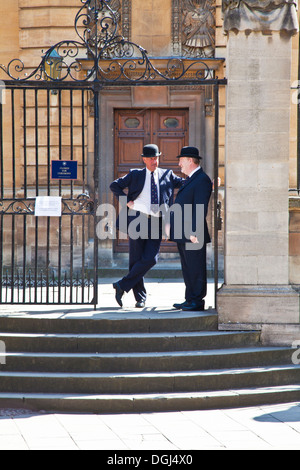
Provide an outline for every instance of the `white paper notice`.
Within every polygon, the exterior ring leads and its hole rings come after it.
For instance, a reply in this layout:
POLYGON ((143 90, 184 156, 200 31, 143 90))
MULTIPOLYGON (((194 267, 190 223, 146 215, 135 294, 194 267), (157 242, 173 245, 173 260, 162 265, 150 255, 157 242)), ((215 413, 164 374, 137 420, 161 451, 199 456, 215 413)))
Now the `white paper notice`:
POLYGON ((62 208, 62 203, 61 205, 62 197, 40 196, 36 197, 35 206, 35 216, 52 216, 59 217, 61 216, 62 208))

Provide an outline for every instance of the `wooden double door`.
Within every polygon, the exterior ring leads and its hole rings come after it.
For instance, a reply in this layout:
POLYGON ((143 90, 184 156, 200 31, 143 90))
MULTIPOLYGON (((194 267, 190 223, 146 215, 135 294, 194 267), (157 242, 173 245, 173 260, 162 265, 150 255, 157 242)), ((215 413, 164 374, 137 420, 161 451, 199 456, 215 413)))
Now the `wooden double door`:
MULTIPOLYGON (((171 169, 177 174, 182 176, 179 169, 177 156, 179 155, 182 147, 188 144, 188 109, 147 109, 115 110, 114 122, 115 156, 115 178, 121 177, 129 172, 132 168, 143 168, 144 164, 141 156, 142 152, 143 146, 150 143, 157 144, 161 153, 159 167, 171 169)), ((117 239, 114 248, 116 252, 123 252, 128 251, 128 245, 127 241, 117 239)), ((164 252, 174 252, 176 249, 175 244, 170 242, 163 242, 161 249, 164 252)))

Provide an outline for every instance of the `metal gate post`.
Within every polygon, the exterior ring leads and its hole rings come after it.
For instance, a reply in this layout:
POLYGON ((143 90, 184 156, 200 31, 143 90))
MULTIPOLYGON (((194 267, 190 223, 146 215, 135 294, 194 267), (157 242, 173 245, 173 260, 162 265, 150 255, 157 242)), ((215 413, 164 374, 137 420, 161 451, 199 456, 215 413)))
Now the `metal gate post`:
POLYGON ((218 233, 219 229, 218 210, 218 193, 219 161, 219 85, 215 83, 214 88, 214 102, 215 120, 214 127, 215 125, 214 133, 215 131, 214 142, 214 199, 213 204, 214 202, 214 287, 215 293, 215 309, 217 309, 217 301, 218 279, 218 264, 219 260, 218 253, 218 233))
POLYGON ((98 302, 98 238, 96 229, 97 225, 97 217, 96 217, 99 199, 99 176, 100 142, 100 92, 102 87, 99 81, 97 80, 93 82, 93 87, 94 99, 93 103, 94 107, 94 300, 94 308, 95 310, 98 302))

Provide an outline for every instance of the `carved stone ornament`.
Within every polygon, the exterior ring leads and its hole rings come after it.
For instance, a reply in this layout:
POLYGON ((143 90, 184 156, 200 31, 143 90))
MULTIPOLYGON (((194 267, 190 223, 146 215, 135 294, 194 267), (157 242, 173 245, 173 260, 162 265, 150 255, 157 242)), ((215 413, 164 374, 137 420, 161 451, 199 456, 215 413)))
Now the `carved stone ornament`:
POLYGON ((225 32, 231 31, 244 31, 249 33, 253 31, 259 31, 267 33, 274 31, 286 32, 291 35, 296 34, 298 30, 297 5, 298 2, 293 0, 237 0, 222 0, 222 8, 224 23, 224 28, 225 32))
POLYGON ((215 41, 215 0, 183 0, 182 5, 182 33, 183 31, 182 46, 183 52, 185 56, 194 57, 214 57, 215 41))
MULTIPOLYGON (((99 10, 99 17, 90 22, 89 43, 92 48, 95 44, 95 37, 100 34, 97 30, 97 22, 101 24, 105 31, 107 27, 107 34, 103 36, 102 44, 100 41, 100 46, 103 46, 110 35, 121 35, 129 42, 131 34, 131 0, 108 0, 107 5, 104 3, 100 4, 98 0, 91 0, 88 7, 91 12, 94 9, 98 6, 99 10), (116 20, 116 30, 111 26, 116 20)), ((115 57, 112 49, 107 48, 106 53, 106 57, 115 57)))

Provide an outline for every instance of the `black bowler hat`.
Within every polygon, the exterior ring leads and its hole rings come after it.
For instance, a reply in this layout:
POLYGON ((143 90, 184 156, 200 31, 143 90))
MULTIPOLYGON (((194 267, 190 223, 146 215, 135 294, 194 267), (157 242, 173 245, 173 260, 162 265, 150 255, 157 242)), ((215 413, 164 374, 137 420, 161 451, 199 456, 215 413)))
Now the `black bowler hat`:
POLYGON ((161 154, 157 145, 153 144, 148 144, 143 147, 143 152, 142 157, 153 157, 160 156, 161 154))
POLYGON ((198 148, 194 147, 186 146, 181 149, 181 152, 179 156, 176 157, 178 158, 183 157, 196 158, 201 159, 203 158, 199 155, 199 151, 198 148))

